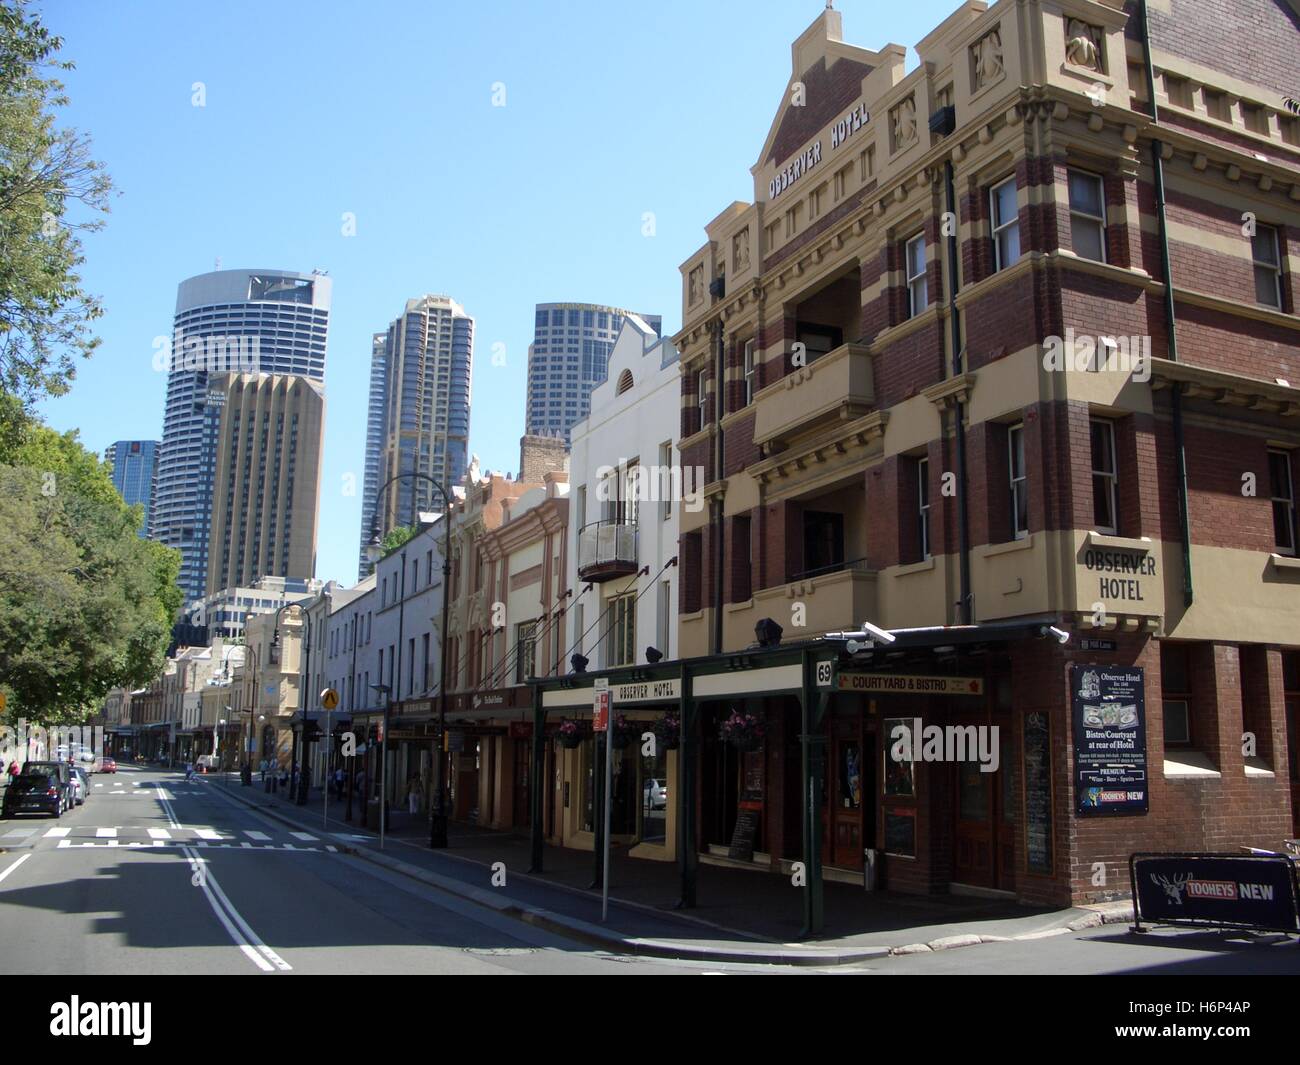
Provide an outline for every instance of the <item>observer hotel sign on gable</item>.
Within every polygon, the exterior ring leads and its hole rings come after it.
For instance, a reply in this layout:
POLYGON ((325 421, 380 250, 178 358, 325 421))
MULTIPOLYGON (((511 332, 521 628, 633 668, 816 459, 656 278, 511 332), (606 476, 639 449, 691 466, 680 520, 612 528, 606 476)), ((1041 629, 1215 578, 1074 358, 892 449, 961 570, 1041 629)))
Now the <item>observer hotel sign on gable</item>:
MULTIPOLYGON (((769 200, 773 200, 805 174, 819 164, 822 158, 822 144, 819 138, 811 146, 781 169, 769 183, 769 200)), ((856 132, 869 123, 870 113, 864 103, 860 103, 835 122, 831 129, 832 149, 837 149, 856 132)))

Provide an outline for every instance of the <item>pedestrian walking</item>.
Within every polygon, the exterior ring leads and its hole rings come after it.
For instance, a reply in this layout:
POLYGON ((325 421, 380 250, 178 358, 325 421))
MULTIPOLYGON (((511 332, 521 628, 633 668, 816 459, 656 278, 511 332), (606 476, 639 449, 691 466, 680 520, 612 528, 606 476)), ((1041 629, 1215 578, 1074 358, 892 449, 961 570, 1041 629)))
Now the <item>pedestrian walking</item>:
POLYGON ((343 768, 340 766, 335 768, 334 777, 334 781, 335 793, 337 801, 343 801, 345 793, 346 781, 346 777, 343 768))
POLYGON ((410 814, 414 815, 418 813, 419 803, 422 792, 422 782, 420 774, 416 773, 411 778, 408 784, 408 809, 410 814))

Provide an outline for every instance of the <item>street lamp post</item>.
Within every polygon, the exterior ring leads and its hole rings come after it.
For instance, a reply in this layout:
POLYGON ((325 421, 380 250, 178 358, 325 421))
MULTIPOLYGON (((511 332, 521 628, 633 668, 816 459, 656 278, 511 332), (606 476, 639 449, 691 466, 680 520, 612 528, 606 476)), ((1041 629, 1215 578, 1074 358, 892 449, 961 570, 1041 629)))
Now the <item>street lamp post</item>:
POLYGON ((379 746, 380 797, 379 828, 380 850, 384 848, 388 808, 386 774, 389 720, 392 701, 392 693, 389 685, 381 684, 369 686, 384 697, 384 714, 379 746))
MULTIPOLYGON (((249 709, 250 734, 241 775, 241 785, 251 787, 252 777, 251 756, 255 738, 253 718, 255 708, 260 702, 260 690, 257 686, 257 675, 260 668, 260 646, 252 648, 254 661, 254 680, 253 697, 249 709)), ((301 609, 296 603, 286 603, 276 610, 274 618, 271 645, 273 650, 278 644, 278 632, 281 614, 288 610, 296 608, 301 609)), ((248 618, 253 615, 251 611, 245 615, 245 633, 247 633, 248 618)), ((261 715, 261 720, 265 720, 265 715, 261 715)))
MULTIPOLYGON (((445 745, 447 698, 447 638, 449 619, 451 562, 450 553, 451 496, 440 482, 426 474, 412 471, 395 475, 387 480, 375 495, 380 498, 391 483, 406 477, 428 480, 441 493, 444 503, 444 526, 442 570, 443 574, 439 665, 439 726, 435 743, 435 804, 430 821, 430 848, 445 849, 448 844, 448 817, 445 799, 445 745)), ((372 537, 367 549, 367 557, 373 562, 382 556, 382 541, 378 534, 378 515, 376 511, 372 528, 372 537)))

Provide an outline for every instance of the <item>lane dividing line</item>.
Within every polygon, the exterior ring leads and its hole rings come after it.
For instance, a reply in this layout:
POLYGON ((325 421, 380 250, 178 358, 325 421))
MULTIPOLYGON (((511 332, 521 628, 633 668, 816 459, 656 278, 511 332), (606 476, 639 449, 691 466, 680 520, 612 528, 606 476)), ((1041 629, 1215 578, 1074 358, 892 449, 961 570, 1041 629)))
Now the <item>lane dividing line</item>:
POLYGON ((239 949, 262 971, 292 971, 292 966, 260 939, 229 900, 213 873, 206 869, 207 862, 190 847, 181 847, 182 851, 188 859, 193 873, 191 882, 200 887, 214 912, 239 949))
POLYGON ((20 857, 2 872, 0 872, 0 882, 2 882, 21 865, 32 856, 30 852, 20 857))

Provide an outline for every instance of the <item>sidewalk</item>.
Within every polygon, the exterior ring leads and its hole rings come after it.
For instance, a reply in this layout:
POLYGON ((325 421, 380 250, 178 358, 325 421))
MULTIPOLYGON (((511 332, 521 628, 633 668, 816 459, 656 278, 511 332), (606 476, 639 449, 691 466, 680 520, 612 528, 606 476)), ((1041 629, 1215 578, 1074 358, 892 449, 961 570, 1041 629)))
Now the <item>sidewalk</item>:
POLYGON ((361 829, 355 801, 353 825, 343 820, 344 804, 330 799, 328 824, 322 829, 322 796, 315 788, 306 807, 264 792, 255 778, 253 788, 240 788, 235 774, 224 789, 230 797, 294 828, 342 834, 349 853, 509 915, 610 951, 663 957, 810 965, 846 964, 892 953, 913 953, 1011 939, 1042 938, 1132 917, 1128 903, 1053 911, 1028 909, 1009 900, 956 896, 915 896, 881 892, 867 894, 859 887, 828 881, 825 885, 825 931, 820 939, 798 942, 802 923, 800 891, 782 876, 700 863, 697 907, 684 912, 672 909, 679 891, 676 863, 629 858, 624 850, 611 855, 609 918, 602 924, 600 891, 589 890, 595 865, 592 853, 546 846, 541 875, 528 874, 530 844, 526 836, 452 823, 448 850, 430 850, 426 817, 393 810, 383 852, 378 849, 377 808, 371 807, 369 829, 361 829), (493 887, 493 864, 504 863, 505 885, 493 887))

